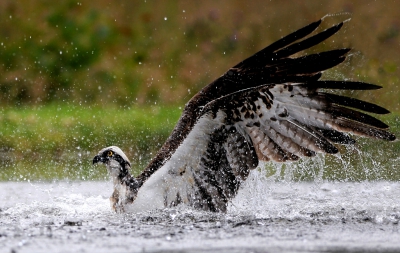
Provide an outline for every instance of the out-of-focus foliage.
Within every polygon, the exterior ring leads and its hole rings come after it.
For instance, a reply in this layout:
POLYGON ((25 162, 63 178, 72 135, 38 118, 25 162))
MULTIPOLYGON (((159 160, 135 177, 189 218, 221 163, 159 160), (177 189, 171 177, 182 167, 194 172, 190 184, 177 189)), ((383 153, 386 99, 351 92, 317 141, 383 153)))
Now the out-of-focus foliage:
POLYGON ((107 146, 116 145, 122 148, 128 156, 134 169, 142 169, 164 142, 169 135, 180 115, 182 108, 174 106, 162 107, 155 106, 149 107, 94 107, 72 106, 64 104, 51 104, 44 106, 36 107, 0 109, 0 180, 18 180, 23 178, 32 179, 70 178, 75 179, 82 177, 99 179, 99 175, 106 175, 104 167, 94 168, 91 163, 93 156, 101 149, 107 146))
MULTIPOLYGON (((103 179, 107 177, 105 166, 93 166, 91 162, 95 154, 102 148, 112 145, 117 145, 125 152, 131 161, 133 172, 136 176, 144 168, 169 135, 180 115, 182 108, 175 106, 130 107, 114 107, 80 106, 61 104, 52 104, 33 108, 9 108, 0 110, 0 142, 2 146, 0 150, 0 181, 7 180, 70 179, 103 179)), ((387 142, 362 138, 356 138, 360 145, 345 147, 341 146, 341 157, 330 156, 320 159, 305 159, 301 162, 283 165, 268 163, 267 168, 271 174, 278 178, 291 176, 293 180, 312 180, 318 177, 331 180, 362 180, 369 179, 400 180, 400 164, 397 157, 400 152, 400 142, 387 142)), ((400 132, 400 118, 398 114, 386 115, 383 120, 390 125, 393 132, 399 136, 400 132)))
MULTIPOLYGON (((399 80, 400 22, 396 2, 386 1, 288 1, 210 1, 133 1, 129 0, 107 1, 81 1, 63 0, 56 3, 51 1, 3 0, 0 5, 0 105, 40 104, 55 101, 69 101, 82 104, 107 103, 129 104, 136 103, 184 103, 197 91, 237 62, 285 35, 328 14, 348 11, 353 12, 352 19, 339 34, 316 49, 320 50, 335 47, 351 46, 355 48, 353 55, 343 67, 328 73, 329 77, 358 79, 382 85, 387 89, 376 93, 357 96, 369 97, 372 102, 381 101, 392 110, 399 110, 400 95, 396 89, 399 80)), ((345 15, 337 19, 347 19, 345 15)))

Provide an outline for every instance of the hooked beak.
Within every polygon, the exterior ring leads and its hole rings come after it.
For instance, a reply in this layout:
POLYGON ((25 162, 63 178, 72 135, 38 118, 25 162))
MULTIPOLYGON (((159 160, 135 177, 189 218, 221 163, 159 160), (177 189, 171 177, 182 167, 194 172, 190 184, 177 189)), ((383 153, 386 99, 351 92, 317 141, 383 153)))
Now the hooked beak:
POLYGON ((104 157, 97 155, 93 158, 93 165, 98 163, 100 162, 105 163, 106 161, 106 159, 104 157))

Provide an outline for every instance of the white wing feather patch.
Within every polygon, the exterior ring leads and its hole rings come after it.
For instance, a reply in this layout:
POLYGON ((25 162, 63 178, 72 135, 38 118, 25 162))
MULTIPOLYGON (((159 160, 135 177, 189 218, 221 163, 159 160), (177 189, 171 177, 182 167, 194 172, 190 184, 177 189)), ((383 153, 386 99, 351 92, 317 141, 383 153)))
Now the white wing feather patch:
POLYGON ((235 196, 241 182, 247 178, 249 171, 257 166, 258 162, 257 157, 251 143, 251 139, 243 129, 233 127, 229 127, 226 123, 226 115, 222 110, 218 110, 217 114, 205 113, 198 121, 193 129, 168 162, 151 177, 142 187, 139 191, 134 206, 146 206, 148 199, 147 193, 152 191, 157 194, 152 196, 157 199, 157 203, 165 202, 162 204, 168 207, 177 205, 181 203, 200 209, 214 211, 225 211, 228 201, 235 196), (155 189, 163 189, 163 192, 154 192, 155 189))

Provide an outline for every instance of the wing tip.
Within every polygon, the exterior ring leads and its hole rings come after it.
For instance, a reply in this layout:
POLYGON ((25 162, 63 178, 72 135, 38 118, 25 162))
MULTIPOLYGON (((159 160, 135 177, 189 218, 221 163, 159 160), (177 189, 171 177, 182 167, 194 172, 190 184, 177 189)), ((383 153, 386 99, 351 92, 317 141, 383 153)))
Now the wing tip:
POLYGON ((305 86, 309 88, 324 89, 329 89, 348 90, 375 90, 383 88, 382 86, 377 85, 363 82, 355 81, 345 81, 325 80, 311 80, 313 81, 305 82, 304 85, 305 86))
POLYGON ((320 26, 323 20, 323 18, 322 18, 318 20, 314 22, 313 22, 303 28, 309 27, 311 30, 313 27, 313 31, 314 30, 320 26))
POLYGON ((376 90, 381 89, 384 87, 379 85, 367 83, 363 83, 364 85, 364 90, 376 90))

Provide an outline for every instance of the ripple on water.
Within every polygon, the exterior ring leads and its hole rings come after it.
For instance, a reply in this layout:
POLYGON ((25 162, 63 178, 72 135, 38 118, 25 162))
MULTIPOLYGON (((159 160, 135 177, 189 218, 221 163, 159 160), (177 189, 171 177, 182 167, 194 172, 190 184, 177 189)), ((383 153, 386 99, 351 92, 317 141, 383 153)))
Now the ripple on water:
POLYGON ((189 252, 198 250, 215 249, 226 251, 234 249, 262 249, 266 247, 272 251, 286 250, 299 251, 332 250, 343 247, 351 251, 364 248, 389 249, 396 248, 399 236, 398 227, 400 216, 400 205, 397 199, 400 194, 400 184, 392 182, 341 183, 335 182, 308 183, 280 182, 264 178, 255 173, 246 183, 225 214, 201 212, 184 207, 180 207, 137 214, 116 214, 111 212, 108 199, 112 187, 109 182, 5 183, 0 183, 0 192, 4 193, 0 198, 1 203, 0 230, 0 248, 12 250, 44 252, 50 250, 57 252, 81 250, 101 252, 137 251, 146 250, 152 251, 174 249, 182 249, 189 252))

